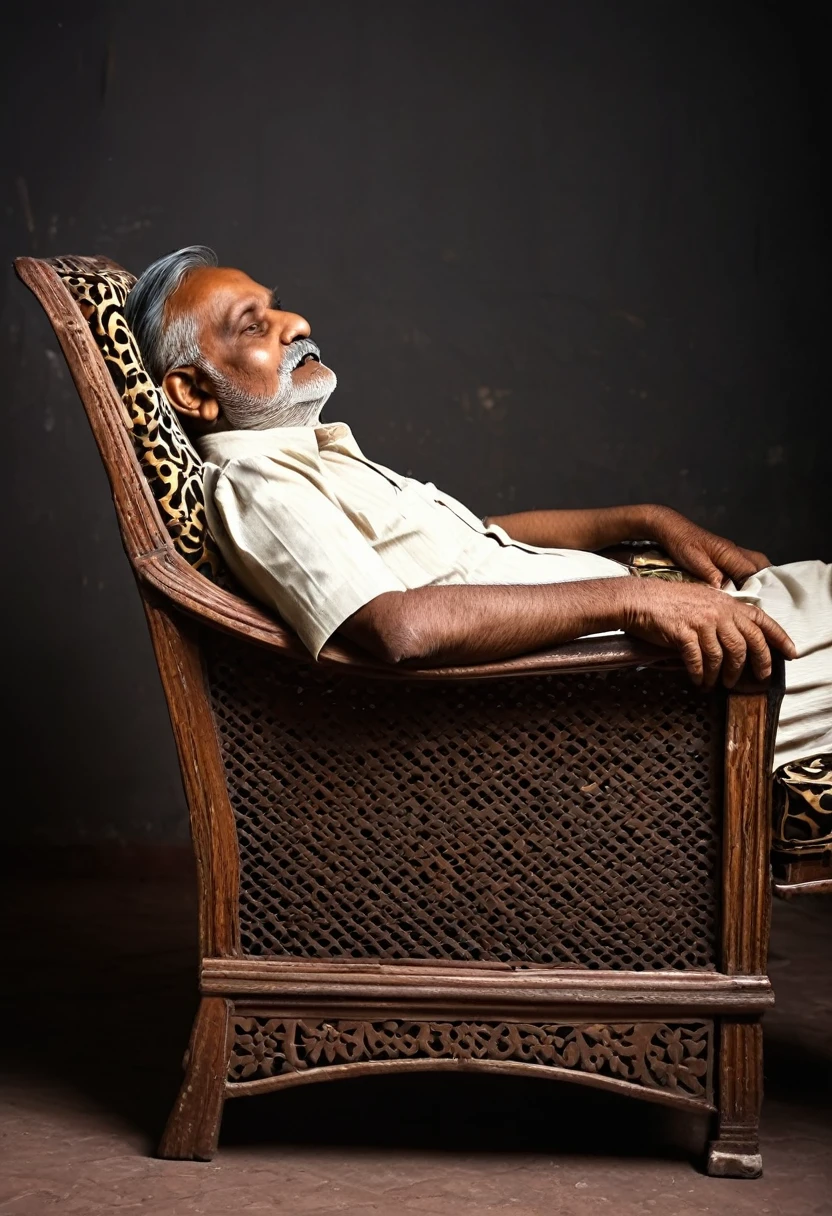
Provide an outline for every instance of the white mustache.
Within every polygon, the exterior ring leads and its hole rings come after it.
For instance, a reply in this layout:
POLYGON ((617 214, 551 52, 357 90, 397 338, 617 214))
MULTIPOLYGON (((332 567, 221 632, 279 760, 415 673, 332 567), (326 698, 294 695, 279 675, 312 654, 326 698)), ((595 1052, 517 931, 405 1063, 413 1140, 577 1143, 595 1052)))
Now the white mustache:
POLYGON ((321 356, 320 349, 316 343, 309 338, 301 338, 293 341, 287 348, 280 365, 280 373, 294 371, 307 356, 311 356, 321 363, 321 356))

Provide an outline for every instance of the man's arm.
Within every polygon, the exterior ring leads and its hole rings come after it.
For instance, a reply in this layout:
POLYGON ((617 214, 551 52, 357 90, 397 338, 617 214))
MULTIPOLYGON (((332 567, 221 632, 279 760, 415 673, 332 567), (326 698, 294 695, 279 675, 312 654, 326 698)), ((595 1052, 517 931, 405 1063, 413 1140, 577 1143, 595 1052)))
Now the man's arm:
POLYGON ((610 545, 640 539, 653 539, 653 516, 657 508, 645 504, 605 508, 562 510, 536 510, 505 515, 487 517, 486 523, 499 525, 512 539, 536 546, 595 551, 610 545))
POLYGON ((694 682, 710 688, 721 674, 727 686, 735 683, 748 657, 758 678, 766 678, 771 672, 770 645, 782 651, 788 659, 796 655, 789 636, 762 611, 704 586, 627 578, 616 578, 534 586, 450 586, 428 587, 380 595, 351 616, 340 630, 351 640, 390 663, 417 662, 428 665, 480 662, 502 659, 569 641, 585 634, 620 628, 644 640, 677 649, 694 682))
POLYGON ((746 549, 695 524, 671 508, 653 504, 580 510, 544 510, 489 517, 487 522, 500 525, 513 540, 543 547, 559 547, 592 551, 627 541, 652 540, 659 543, 682 568, 715 587, 722 586, 729 578, 741 584, 748 576, 771 564, 763 553, 746 549))

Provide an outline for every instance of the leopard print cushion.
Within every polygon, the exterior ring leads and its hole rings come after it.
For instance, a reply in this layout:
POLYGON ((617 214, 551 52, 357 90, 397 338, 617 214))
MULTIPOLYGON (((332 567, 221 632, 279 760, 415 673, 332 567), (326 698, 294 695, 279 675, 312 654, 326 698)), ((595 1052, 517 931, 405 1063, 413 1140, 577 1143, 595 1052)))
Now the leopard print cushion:
POLYGON ((198 571, 214 581, 223 581, 223 563, 206 524, 201 459, 188 440, 163 392, 156 386, 144 366, 135 341, 123 316, 123 306, 135 279, 129 272, 99 263, 93 258, 57 257, 50 261, 87 321, 125 407, 125 424, 130 432, 135 451, 177 551, 198 571))
POLYGON ((807 852, 832 851, 832 753, 826 753, 811 758, 786 764, 776 771, 774 782, 774 847, 778 852, 798 856, 807 852))

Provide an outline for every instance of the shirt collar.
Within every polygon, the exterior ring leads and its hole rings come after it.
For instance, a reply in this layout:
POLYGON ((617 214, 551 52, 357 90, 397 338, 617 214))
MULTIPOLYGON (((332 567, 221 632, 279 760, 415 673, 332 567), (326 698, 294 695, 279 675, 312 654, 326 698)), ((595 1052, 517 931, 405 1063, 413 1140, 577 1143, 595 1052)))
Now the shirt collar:
POLYGON ((364 460, 350 429, 346 424, 335 422, 314 427, 280 427, 263 430, 245 430, 221 431, 202 436, 195 442, 202 459, 213 463, 222 463, 248 455, 268 456, 282 454, 288 450, 305 451, 313 454, 326 448, 336 448, 364 460))

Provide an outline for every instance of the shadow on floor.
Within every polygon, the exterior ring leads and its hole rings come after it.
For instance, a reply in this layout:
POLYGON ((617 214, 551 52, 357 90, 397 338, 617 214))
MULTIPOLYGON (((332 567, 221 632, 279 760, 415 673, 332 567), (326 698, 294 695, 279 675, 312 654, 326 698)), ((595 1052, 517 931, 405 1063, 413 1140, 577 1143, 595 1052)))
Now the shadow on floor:
POLYGON ((707 1120, 565 1082, 543 1083, 536 1079, 423 1073, 418 1075, 354 1079, 329 1085, 314 1085, 227 1103, 221 1138, 225 1146, 264 1143, 465 1153, 517 1153, 650 1156, 692 1161, 703 1153, 707 1135, 707 1120))

